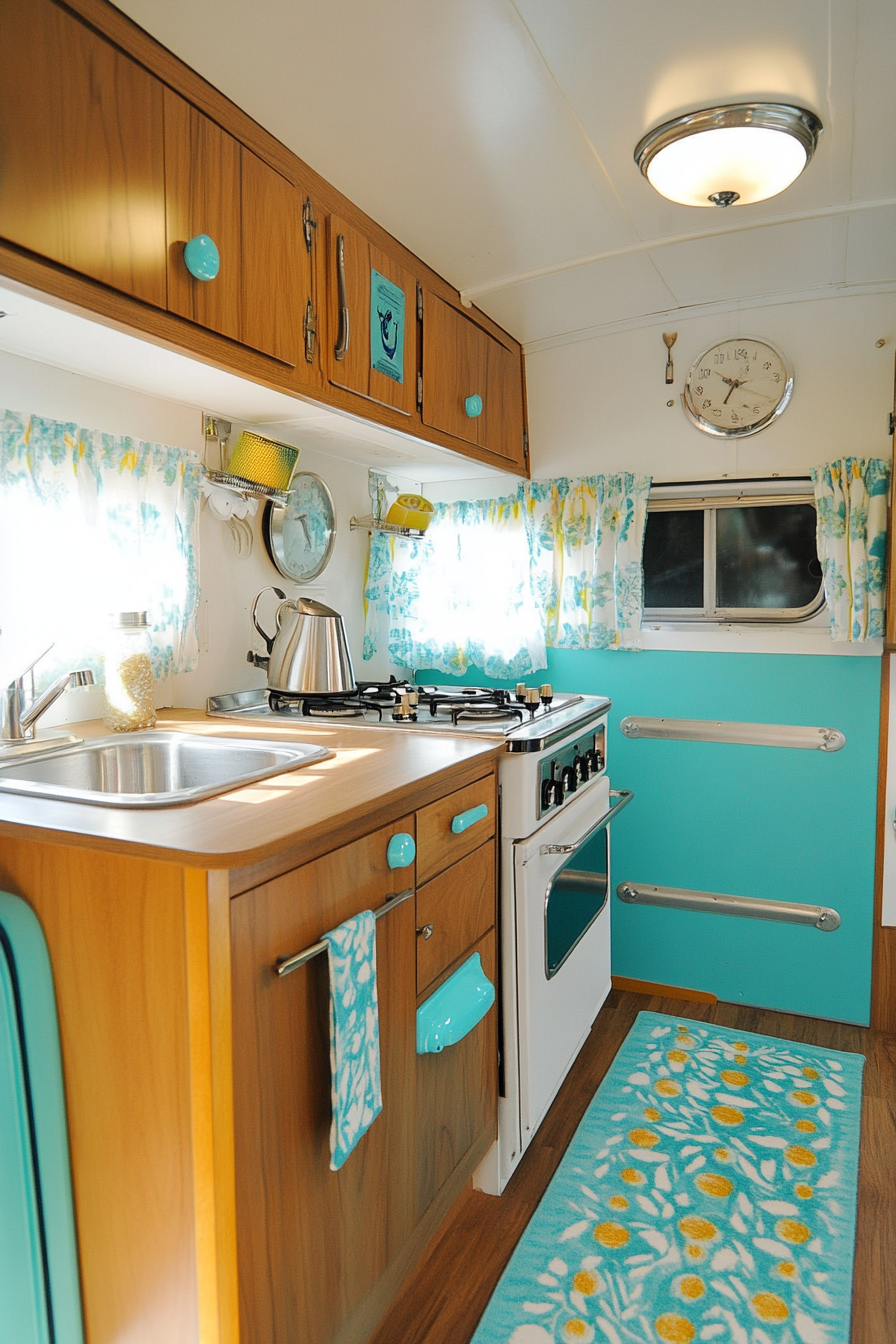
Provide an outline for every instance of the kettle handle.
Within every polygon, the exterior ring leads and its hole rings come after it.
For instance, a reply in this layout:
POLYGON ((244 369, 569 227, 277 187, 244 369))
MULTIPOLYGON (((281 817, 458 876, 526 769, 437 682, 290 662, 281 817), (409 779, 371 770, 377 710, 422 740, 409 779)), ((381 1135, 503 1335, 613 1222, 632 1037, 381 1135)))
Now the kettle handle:
MULTIPOLYGON (((269 655, 272 651, 275 636, 269 636, 259 623, 257 611, 261 597, 268 591, 273 591, 281 600, 285 600, 286 594, 277 587, 270 585, 260 591, 255 600, 252 611, 252 619, 254 627, 265 643, 269 655)), ((279 631, 279 615, 277 625, 279 631)))

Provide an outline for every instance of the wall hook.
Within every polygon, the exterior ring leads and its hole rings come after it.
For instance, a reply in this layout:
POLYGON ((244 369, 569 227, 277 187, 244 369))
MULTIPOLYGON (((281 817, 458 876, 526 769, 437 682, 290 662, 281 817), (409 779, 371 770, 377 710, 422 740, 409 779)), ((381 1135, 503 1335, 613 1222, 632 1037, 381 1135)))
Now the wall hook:
POLYGON ((665 369, 665 383, 668 385, 674 383, 674 367, 671 354, 672 348, 677 339, 678 332, 663 333, 663 340, 667 350, 667 357, 665 369))

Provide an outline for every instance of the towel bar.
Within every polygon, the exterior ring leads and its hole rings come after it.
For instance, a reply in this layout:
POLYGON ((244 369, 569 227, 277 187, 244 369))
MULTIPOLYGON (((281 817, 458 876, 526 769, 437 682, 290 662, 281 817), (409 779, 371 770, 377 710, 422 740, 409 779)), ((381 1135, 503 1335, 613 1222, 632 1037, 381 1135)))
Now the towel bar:
POLYGON ((832 907, 789 902, 635 883, 628 881, 619 884, 616 889, 618 898, 628 904, 649 905, 791 923, 815 927, 824 932, 835 931, 841 924, 840 914, 832 907))
MULTIPOLYGON (((278 959, 272 969, 278 977, 284 976, 328 949, 328 942, 322 940, 289 957, 278 959)), ((375 918, 379 918, 415 895, 415 889, 411 888, 397 894, 373 911, 375 918)))

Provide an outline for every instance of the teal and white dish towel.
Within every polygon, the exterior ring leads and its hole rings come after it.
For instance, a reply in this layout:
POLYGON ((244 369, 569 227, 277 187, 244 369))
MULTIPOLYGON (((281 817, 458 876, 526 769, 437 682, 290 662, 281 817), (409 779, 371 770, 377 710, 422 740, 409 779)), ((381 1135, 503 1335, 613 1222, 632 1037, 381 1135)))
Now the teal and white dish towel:
POLYGON ((339 1170, 382 1109, 376 962, 376 921, 372 912, 364 911, 323 936, 328 948, 330 979, 330 1045, 332 1120, 330 1134, 331 1170, 339 1170))

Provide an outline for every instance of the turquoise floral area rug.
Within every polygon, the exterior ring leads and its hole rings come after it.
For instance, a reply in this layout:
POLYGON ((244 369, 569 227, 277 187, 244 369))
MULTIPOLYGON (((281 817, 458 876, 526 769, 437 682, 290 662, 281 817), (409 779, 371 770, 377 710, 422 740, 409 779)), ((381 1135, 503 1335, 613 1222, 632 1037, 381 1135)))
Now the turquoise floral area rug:
POLYGON ((471 1344, 692 1344, 849 1344, 863 1057, 642 1011, 597 1093, 489 1303, 471 1344))

